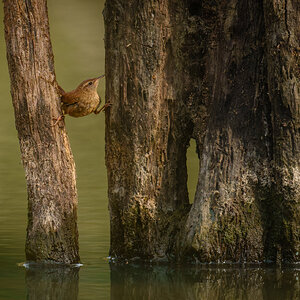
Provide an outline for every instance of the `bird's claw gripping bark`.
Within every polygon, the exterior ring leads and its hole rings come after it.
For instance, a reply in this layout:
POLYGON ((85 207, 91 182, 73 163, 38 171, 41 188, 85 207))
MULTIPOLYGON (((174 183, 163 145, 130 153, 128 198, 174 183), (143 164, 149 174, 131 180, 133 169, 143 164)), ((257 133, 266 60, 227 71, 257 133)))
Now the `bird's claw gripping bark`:
POLYGON ((108 102, 105 104, 100 108, 99 107, 93 112, 96 114, 98 114, 102 111, 104 111, 113 104, 109 103, 111 102, 108 102))
MULTIPOLYGON (((63 115, 61 115, 57 118, 53 118, 54 121, 55 119, 55 123, 52 125, 50 126, 53 127, 59 124, 60 121, 64 121, 65 116, 63 115)), ((63 126, 58 126, 61 127, 63 126)))

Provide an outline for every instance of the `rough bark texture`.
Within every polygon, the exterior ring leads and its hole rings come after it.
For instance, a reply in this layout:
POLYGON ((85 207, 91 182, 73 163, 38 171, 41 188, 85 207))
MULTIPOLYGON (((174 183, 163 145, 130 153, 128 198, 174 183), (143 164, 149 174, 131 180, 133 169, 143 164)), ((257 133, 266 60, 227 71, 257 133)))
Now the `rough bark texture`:
POLYGON ((55 77, 53 55, 50 39, 46 1, 29 0, 25 1, 13 0, 15 1, 4 1, 4 10, 5 36, 7 47, 7 56, 11 82, 11 91, 15 113, 16 126, 20 143, 21 154, 26 176, 28 195, 28 222, 26 246, 26 256, 27 260, 41 261, 48 260, 65 263, 74 263, 79 261, 78 246, 77 217, 77 198, 74 163, 68 139, 64 128, 52 127, 53 122, 52 118, 57 117, 61 114, 60 103, 55 77))
POLYGON ((300 196, 299 155, 299 28, 300 10, 296 0, 278 1, 233 0, 229 1, 181 1, 171 0, 149 1, 125 1, 107 0, 104 13, 106 28, 106 55, 107 97, 113 104, 106 118, 106 145, 111 223, 111 256, 130 258, 137 256, 154 259, 176 257, 180 260, 190 259, 203 262, 240 261, 256 262, 265 260, 294 262, 299 260, 299 202, 300 196), (187 188, 186 151, 191 137, 196 140, 199 159, 199 175, 197 189, 193 205, 189 208, 187 188))

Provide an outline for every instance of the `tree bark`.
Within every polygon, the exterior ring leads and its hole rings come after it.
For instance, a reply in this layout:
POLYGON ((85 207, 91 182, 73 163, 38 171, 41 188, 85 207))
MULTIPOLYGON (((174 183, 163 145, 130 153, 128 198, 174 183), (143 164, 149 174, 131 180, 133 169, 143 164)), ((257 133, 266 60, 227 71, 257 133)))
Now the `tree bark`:
POLYGON ((53 56, 50 38, 46 1, 27 0, 23 1, 15 0, 13 1, 4 1, 4 10, 5 36, 7 48, 7 56, 11 82, 11 91, 22 158, 26 176, 28 195, 28 221, 26 245, 26 260, 41 261, 52 261, 64 263, 75 263, 79 261, 78 246, 77 215, 77 197, 75 175, 75 166, 68 139, 65 129, 57 126, 51 127, 53 123, 52 118, 58 117, 61 113, 59 93, 55 77, 53 56))
POLYGON ((109 201, 111 220, 111 255, 123 258, 141 257, 151 259, 175 258, 181 261, 188 259, 205 262, 233 261, 238 262, 285 261, 292 262, 299 261, 299 190, 300 185, 299 168, 299 41, 299 5, 296 0, 267 1, 237 0, 213 2, 196 0, 192 1, 163 0, 157 1, 125 1, 107 0, 104 12, 106 31, 105 41, 106 53, 107 97, 113 104, 106 117, 106 162, 108 171, 109 201), (192 137, 196 140, 199 159, 199 174, 196 194, 193 205, 189 206, 187 189, 186 150, 192 137))

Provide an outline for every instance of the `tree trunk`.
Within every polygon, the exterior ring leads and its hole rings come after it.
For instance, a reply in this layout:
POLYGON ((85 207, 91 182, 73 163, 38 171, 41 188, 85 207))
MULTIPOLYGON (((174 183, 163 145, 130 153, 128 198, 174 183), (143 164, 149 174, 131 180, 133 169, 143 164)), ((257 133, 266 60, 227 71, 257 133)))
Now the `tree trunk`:
POLYGON ((185 211, 188 205, 186 158, 186 151, 190 137, 190 121, 184 119, 186 115, 184 103, 177 100, 177 90, 181 91, 180 72, 178 79, 172 71, 177 62, 173 61, 174 51, 172 41, 172 32, 168 1, 121 1, 107 1, 104 13, 106 26, 106 78, 107 82, 106 93, 107 97, 113 104, 106 118, 106 162, 108 171, 109 191, 109 205, 111 217, 111 255, 125 257, 164 258, 169 246, 168 235, 175 231, 181 211, 185 211), (173 212, 178 211, 178 216, 173 212))
POLYGON ((107 97, 113 104, 106 118, 106 159, 109 187, 109 203, 111 219, 111 255, 123 258, 141 257, 151 259, 162 259, 175 257, 179 260, 256 262, 265 260, 294 262, 299 260, 299 190, 300 185, 299 168, 299 56, 299 23, 300 11, 297 1, 272 1, 236 0, 216 2, 195 0, 191 1, 162 0, 156 1, 125 1, 107 0, 104 14, 106 29, 106 59, 107 97), (186 150, 192 137, 196 140, 199 159, 199 174, 196 194, 193 205, 189 206, 187 187, 186 150))
POLYGON ((53 261, 65 263, 75 263, 79 261, 78 246, 77 217, 77 197, 75 177, 75 167, 67 135, 64 128, 52 127, 53 122, 52 118, 58 117, 61 113, 60 102, 57 83, 55 79, 53 55, 50 39, 46 1, 23 1, 16 0, 12 1, 4 1, 4 10, 5 36, 7 47, 7 56, 11 82, 11 91, 15 113, 16 126, 20 143, 21 154, 26 176, 28 195, 28 221, 26 247, 26 260, 41 261, 53 261))

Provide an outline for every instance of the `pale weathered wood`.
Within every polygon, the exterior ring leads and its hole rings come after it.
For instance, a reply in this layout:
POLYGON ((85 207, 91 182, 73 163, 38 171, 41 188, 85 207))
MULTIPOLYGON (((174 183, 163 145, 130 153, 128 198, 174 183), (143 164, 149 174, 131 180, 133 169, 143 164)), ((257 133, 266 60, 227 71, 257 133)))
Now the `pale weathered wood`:
POLYGON ((61 112, 57 84, 55 79, 53 55, 50 39, 46 1, 28 0, 24 1, 15 0, 11 1, 4 1, 4 10, 5 36, 7 48, 7 56, 11 82, 11 91, 22 158, 26 176, 28 195, 28 223, 26 245, 26 260, 42 261, 49 260, 65 263, 74 263, 79 261, 78 247, 77 216, 77 197, 75 175, 75 166, 68 139, 64 128, 52 127, 53 122, 52 118, 59 116, 61 112))

